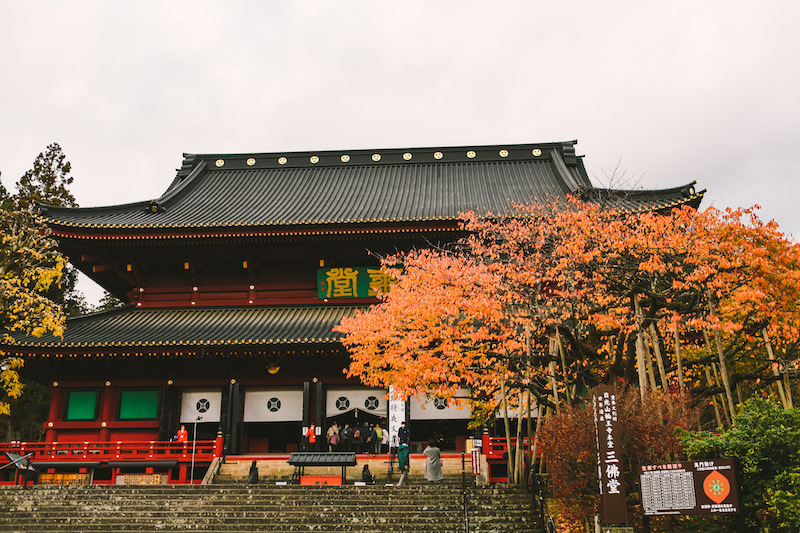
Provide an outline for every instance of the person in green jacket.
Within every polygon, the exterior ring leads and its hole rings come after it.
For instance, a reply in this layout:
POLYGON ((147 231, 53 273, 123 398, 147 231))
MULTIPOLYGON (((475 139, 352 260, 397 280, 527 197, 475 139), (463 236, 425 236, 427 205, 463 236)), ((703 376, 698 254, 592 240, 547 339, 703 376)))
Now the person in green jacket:
POLYGON ((400 486, 408 483, 408 473, 410 469, 410 449, 407 440, 402 440, 398 448, 398 464, 401 475, 397 485, 400 486))

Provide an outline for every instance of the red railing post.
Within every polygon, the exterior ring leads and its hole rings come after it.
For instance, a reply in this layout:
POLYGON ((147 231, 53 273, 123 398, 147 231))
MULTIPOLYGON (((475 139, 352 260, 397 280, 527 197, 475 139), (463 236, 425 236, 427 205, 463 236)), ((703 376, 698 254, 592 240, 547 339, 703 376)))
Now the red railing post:
POLYGON ((221 429, 218 429, 218 431, 214 445, 213 457, 220 457, 223 452, 223 444, 224 440, 223 435, 221 429))

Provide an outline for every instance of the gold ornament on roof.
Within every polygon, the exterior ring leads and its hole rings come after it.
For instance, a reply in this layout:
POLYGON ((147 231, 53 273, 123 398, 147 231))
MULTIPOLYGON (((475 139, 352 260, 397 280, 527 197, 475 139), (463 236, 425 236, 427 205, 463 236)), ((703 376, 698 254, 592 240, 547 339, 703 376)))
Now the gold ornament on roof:
POLYGON ((476 152, 472 150, 471 150, 466 153, 466 154, 468 158, 475 158, 476 156, 476 152))
POLYGON ((377 153, 376 153, 372 155, 372 160, 376 162, 380 161, 381 159, 381 155, 377 153))
POLYGON ((319 161, 319 156, 313 155, 315 156, 311 156, 310 159, 309 159, 312 164, 317 164, 319 161))
POLYGON ((347 154, 343 154, 340 158, 340 160, 344 163, 346 163, 350 161, 350 156, 347 154))
POLYGON ((218 159, 215 161, 215 165, 218 167, 222 167, 224 164, 225 163, 223 159, 218 159))
POLYGON ((443 158, 443 153, 439 151, 438 151, 434 153, 434 158, 438 160, 443 158))
POLYGON ((542 152, 541 149, 540 149, 537 148, 532 150, 532 155, 536 157, 537 157, 541 156, 542 152))
POLYGON ((412 155, 410 152, 406 152, 402 156, 404 160, 408 161, 412 159, 412 155))
POLYGON ((286 157, 281 157, 278 159, 278 163, 281 165, 285 165, 287 162, 288 161, 286 157))
POLYGON ((253 166, 256 162, 257 161, 253 158, 248 158, 246 162, 247 165, 249 166, 253 166))
POLYGON ((499 155, 504 158, 508 156, 509 154, 508 150, 504 149, 499 151, 499 155))

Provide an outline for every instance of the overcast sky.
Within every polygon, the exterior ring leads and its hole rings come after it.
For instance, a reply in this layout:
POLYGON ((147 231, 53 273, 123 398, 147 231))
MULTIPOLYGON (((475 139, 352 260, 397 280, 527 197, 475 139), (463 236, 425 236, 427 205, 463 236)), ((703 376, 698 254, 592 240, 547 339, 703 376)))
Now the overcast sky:
MULTIPOLYGON (((629 179, 627 186, 664 189, 697 180, 699 189, 709 189, 702 207, 762 205, 761 218, 777 220, 785 231, 800 237, 800 156, 800 1, 648 1, 378 1, 255 2, 161 1, 143 2, 0 0, 0 173, 9 189, 50 142, 59 142, 72 165, 73 191, 81 207, 142 201, 158 197, 168 186, 185 153, 391 148, 541 142, 575 140, 596 185, 604 185, 615 169, 629 179)), ((86 286, 88 299, 96 300, 100 293, 86 286)))

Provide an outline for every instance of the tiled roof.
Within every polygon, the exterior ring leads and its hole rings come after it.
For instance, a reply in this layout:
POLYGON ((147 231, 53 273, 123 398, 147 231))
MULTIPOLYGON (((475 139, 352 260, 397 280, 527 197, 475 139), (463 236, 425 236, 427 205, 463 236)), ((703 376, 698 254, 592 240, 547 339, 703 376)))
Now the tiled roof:
POLYGON ((127 306, 123 308, 67 319, 63 340, 48 334, 38 338, 15 334, 16 347, 57 348, 132 348, 198 346, 266 345, 334 343, 342 336, 331 329, 345 316, 352 316, 359 307, 350 306, 226 308, 143 309, 127 306))
POLYGON ((177 176, 164 195, 152 201, 97 208, 71 208, 40 206, 40 214, 47 223, 61 227, 107 229, 225 228, 456 220, 460 212, 471 210, 479 213, 502 212, 513 202, 529 202, 535 199, 563 198, 566 194, 591 186, 580 157, 575 156, 575 142, 469 147, 254 154, 187 154, 177 176))

